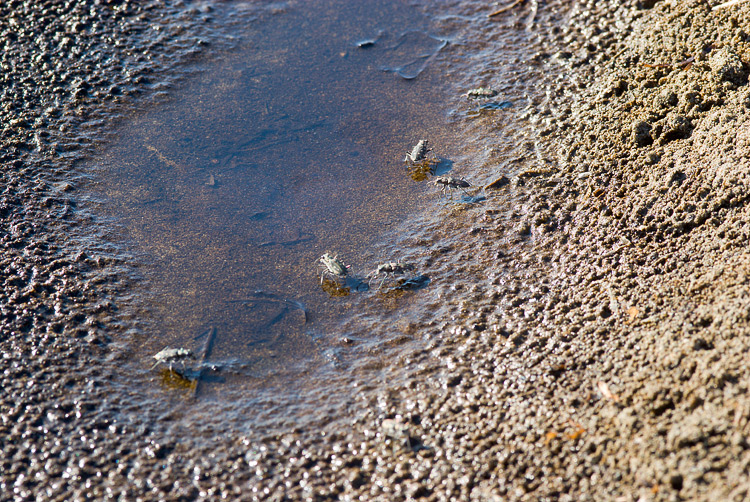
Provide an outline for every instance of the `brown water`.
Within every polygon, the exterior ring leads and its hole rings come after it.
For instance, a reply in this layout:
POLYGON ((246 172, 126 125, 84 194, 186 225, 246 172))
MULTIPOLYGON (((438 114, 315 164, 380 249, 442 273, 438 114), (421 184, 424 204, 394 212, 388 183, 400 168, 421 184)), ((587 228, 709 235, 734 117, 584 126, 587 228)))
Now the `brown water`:
MULTIPOLYGON (((534 161, 534 143, 519 138, 518 111, 529 104, 523 76, 532 73, 521 48, 531 33, 487 19, 486 4, 449 5, 428 19, 425 5, 401 2, 314 1, 271 4, 232 4, 243 12, 232 51, 213 51, 196 65, 195 76, 169 92, 167 100, 128 120, 96 163, 96 189, 124 246, 134 251, 144 282, 135 290, 133 339, 126 349, 135 376, 152 383, 140 397, 192 423, 282 430, 310 423, 328 422, 361 399, 367 407, 373 391, 410 373, 411 362, 395 360, 416 347, 435 347, 430 339, 468 310, 459 288, 481 291, 481 285, 461 284, 468 253, 454 251, 477 237, 452 232, 454 218, 483 216, 482 190, 476 203, 443 198, 431 181, 436 173, 468 177, 476 187, 534 161), (189 348, 201 356, 210 333, 216 334, 197 386, 164 369, 152 368, 152 355, 166 346, 189 348), (416 266, 407 277, 418 277, 417 288, 401 290, 389 279, 381 290, 372 275, 378 264, 398 259, 416 266), (435 162, 433 175, 409 167, 402 159, 418 140, 429 138, 435 162), (502 107, 486 110, 459 93, 482 84, 501 90, 502 107), (350 267, 347 280, 321 279, 320 255, 336 252, 350 267), (495 75, 501 63, 516 80, 486 81, 482 75, 495 75), (164 401, 188 405, 170 408, 164 401)), ((486 267, 488 285, 503 273, 486 267)))
MULTIPOLYGON (((269 391, 276 399, 280 388, 293 402, 314 375, 340 374, 347 363, 343 348, 350 342, 336 325, 354 311, 382 311, 397 307, 381 300, 396 283, 390 280, 379 291, 371 275, 379 263, 400 258, 395 250, 375 250, 374 245, 416 208, 439 200, 438 191, 408 168, 403 156, 423 137, 435 145, 448 145, 450 136, 444 104, 448 93, 435 64, 449 45, 450 33, 438 33, 417 9, 403 2, 316 2, 258 5, 256 18, 239 33, 237 47, 199 63, 197 75, 172 92, 166 102, 128 121, 96 164, 99 175, 98 189, 126 244, 140 255, 148 306, 132 349, 135 363, 166 392, 179 394, 180 381, 167 371, 150 370, 151 356, 166 346, 188 348, 200 354, 210 329, 217 332, 207 361, 217 368, 203 372, 199 395, 233 399, 246 388, 269 391), (348 280, 321 279, 320 255, 337 253, 350 267, 348 280)), ((451 166, 449 148, 435 147, 436 170, 447 171, 451 166)), ((420 294, 418 290, 391 296, 408 297, 420 294)))

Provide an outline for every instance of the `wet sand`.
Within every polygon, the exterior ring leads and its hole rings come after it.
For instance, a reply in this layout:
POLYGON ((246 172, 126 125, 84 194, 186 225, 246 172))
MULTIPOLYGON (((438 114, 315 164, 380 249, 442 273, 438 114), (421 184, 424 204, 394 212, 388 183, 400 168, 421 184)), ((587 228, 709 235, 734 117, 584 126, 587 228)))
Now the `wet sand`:
POLYGON ((112 245, 100 215, 78 210, 77 161, 107 137, 102 108, 126 110, 141 96, 158 96, 193 57, 201 22, 216 14, 154 3, 147 8, 114 1, 94 12, 84 8, 63 15, 49 7, 2 8, 8 86, 2 97, 3 187, 0 202, 3 229, 2 362, 4 392, 0 401, 3 493, 16 500, 124 499, 351 500, 742 500, 748 496, 748 448, 747 285, 748 43, 750 4, 712 12, 709 2, 658 1, 615 5, 527 2, 489 20, 487 4, 451 3, 436 15, 445 26, 465 24, 465 42, 452 53, 456 59, 478 58, 481 75, 447 73, 458 87, 506 83, 510 69, 529 96, 510 115, 456 115, 457 133, 487 141, 484 154, 462 174, 488 183, 503 174, 510 180, 480 204, 445 206, 442 222, 422 225, 422 235, 391 244, 405 250, 421 248, 434 285, 425 291, 419 322, 384 318, 385 344, 369 349, 390 355, 358 393, 353 415, 316 431, 293 429, 269 436, 210 423, 198 431, 181 426, 195 404, 164 409, 138 384, 117 377, 124 356, 118 347, 139 322, 117 308, 133 300, 139 276, 125 250, 112 245), (487 67, 497 43, 510 39, 520 56, 506 68, 487 67), (158 18, 165 37, 157 43, 142 34, 158 18), (147 43, 151 58, 133 55, 128 67, 127 48, 147 43), (57 63, 61 49, 71 60, 57 63))

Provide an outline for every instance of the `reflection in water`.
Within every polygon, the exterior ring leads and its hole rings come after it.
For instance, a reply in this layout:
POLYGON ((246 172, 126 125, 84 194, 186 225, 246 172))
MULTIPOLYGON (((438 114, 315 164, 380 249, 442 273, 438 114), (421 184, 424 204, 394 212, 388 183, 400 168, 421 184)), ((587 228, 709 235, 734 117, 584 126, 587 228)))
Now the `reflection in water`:
POLYGON ((342 297, 348 296, 351 292, 351 288, 341 285, 338 281, 331 279, 324 279, 321 283, 321 289, 327 293, 331 298, 342 297))
POLYGON ((194 393, 197 386, 197 380, 186 377, 181 370, 173 368, 171 369, 167 368, 163 368, 159 371, 160 383, 164 388, 184 392, 194 393))
POLYGON ((411 163, 408 167, 409 175, 414 181, 419 182, 427 180, 430 176, 434 175, 439 164, 438 159, 426 159, 422 161, 411 163))

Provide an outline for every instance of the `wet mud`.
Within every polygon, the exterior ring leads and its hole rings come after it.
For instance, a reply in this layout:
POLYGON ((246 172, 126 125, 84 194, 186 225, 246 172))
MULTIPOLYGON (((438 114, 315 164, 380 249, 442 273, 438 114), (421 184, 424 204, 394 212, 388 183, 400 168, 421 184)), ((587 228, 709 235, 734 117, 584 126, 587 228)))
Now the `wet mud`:
MULTIPOLYGON (((357 391, 347 414, 324 418, 314 430, 280 422, 281 433, 268 434, 239 427, 247 410, 201 425, 185 417, 212 409, 201 400, 165 407, 144 381, 118 377, 128 352, 118 349, 140 324, 124 307, 137 301, 137 259, 116 243, 100 215, 79 209, 78 179, 86 175, 75 164, 105 140, 113 109, 126 112, 138 96, 159 97, 196 55, 194 48, 220 37, 200 28, 215 14, 204 6, 103 2, 78 7, 20 2, 3 8, 2 163, 3 289, 1 306, 3 391, 0 406, 2 489, 9 499, 82 499, 395 500, 744 500, 750 487, 748 476, 747 270, 748 56, 750 4, 713 11, 705 1, 523 2, 491 18, 492 5, 451 1, 429 11, 439 25, 462 33, 440 64, 456 89, 452 118, 457 134, 474 147, 465 157, 454 155, 455 171, 486 190, 478 203, 445 202, 402 223, 410 231, 385 233, 382 246, 414 261, 430 283, 408 301, 408 318, 397 308, 355 313, 341 326, 341 348, 377 355, 365 368, 355 368, 357 391), (459 94, 480 86, 495 87, 512 107, 489 110, 459 94), (357 338, 358 318, 379 319, 378 341, 357 338), (126 49, 147 43, 150 58, 126 49), (158 25, 164 38, 143 35, 158 25), (512 55, 498 64, 501 47, 512 55)), ((403 297, 386 290, 381 304, 398 306, 403 297)), ((185 384, 167 372, 163 378, 179 389, 185 384)))

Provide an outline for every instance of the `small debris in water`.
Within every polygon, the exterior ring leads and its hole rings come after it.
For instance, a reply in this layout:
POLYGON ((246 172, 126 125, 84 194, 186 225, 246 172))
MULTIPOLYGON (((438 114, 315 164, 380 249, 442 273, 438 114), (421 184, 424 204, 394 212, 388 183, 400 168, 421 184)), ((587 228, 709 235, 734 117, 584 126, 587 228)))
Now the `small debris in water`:
POLYGON ((213 326, 206 331, 196 337, 196 340, 206 335, 206 339, 201 352, 200 366, 195 377, 196 383, 193 389, 193 397, 198 397, 201 389, 201 382, 203 379, 205 369, 204 366, 206 365, 211 354, 217 333, 217 329, 213 326))
POLYGON ((489 184, 485 186, 485 189, 489 189, 496 190, 501 188, 509 184, 510 184, 510 180, 507 176, 503 175, 502 176, 489 184))
POLYGON ((509 10, 522 3, 523 3, 524 0, 515 0, 515 1, 487 15, 490 19, 491 18, 499 15, 509 10))

